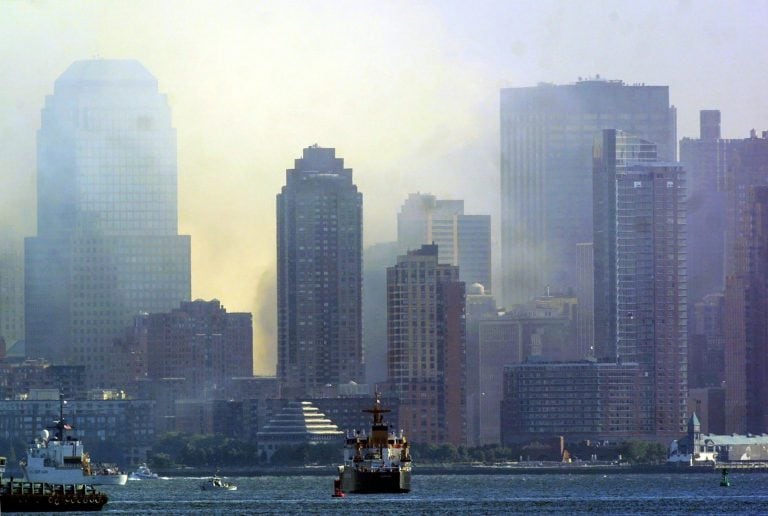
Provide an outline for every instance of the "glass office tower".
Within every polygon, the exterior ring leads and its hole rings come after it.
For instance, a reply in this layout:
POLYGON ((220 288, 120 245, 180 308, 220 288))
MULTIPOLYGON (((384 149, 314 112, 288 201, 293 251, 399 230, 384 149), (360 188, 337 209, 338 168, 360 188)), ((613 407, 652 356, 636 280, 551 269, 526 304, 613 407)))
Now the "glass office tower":
POLYGON ((190 237, 178 234, 176 137, 166 96, 158 92, 157 80, 139 62, 131 60, 91 60, 74 62, 55 82, 54 94, 47 97, 38 134, 37 207, 37 236, 26 239, 25 274, 25 319, 28 356, 46 358, 56 363, 85 366, 89 385, 109 388, 111 361, 113 341, 139 312, 168 312, 190 298, 190 237))

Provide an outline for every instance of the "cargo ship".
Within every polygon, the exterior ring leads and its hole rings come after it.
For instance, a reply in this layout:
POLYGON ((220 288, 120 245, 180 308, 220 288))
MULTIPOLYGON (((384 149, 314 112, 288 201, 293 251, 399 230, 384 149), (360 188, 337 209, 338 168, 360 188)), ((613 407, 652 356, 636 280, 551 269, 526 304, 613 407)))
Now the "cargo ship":
POLYGON ((408 442, 402 431, 398 433, 390 432, 388 427, 382 415, 391 411, 381 407, 380 394, 377 391, 374 407, 363 411, 371 414, 373 419, 370 433, 354 431, 346 436, 343 465, 339 465, 339 477, 335 482, 334 496, 340 496, 346 493, 408 493, 411 488, 411 461, 408 442))

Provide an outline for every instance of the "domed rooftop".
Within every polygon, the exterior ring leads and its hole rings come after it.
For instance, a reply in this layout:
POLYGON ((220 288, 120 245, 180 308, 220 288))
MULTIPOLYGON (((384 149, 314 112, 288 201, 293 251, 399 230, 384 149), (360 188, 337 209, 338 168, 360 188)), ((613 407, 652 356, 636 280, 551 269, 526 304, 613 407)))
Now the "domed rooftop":
POLYGON ((479 283, 475 283, 469 286, 467 294, 470 295, 483 295, 485 294, 485 290, 483 285, 479 283))

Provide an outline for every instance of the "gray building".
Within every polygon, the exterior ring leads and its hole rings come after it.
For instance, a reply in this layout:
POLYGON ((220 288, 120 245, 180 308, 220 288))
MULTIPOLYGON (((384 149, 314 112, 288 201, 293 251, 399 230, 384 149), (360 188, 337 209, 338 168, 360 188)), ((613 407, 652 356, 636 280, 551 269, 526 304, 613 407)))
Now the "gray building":
POLYGON ((487 293, 492 293, 491 258, 491 224, 489 215, 464 215, 464 200, 439 200, 432 194, 410 194, 404 203, 398 216, 398 247, 401 254, 411 250, 419 249, 422 244, 436 244, 438 248, 438 263, 459 266, 460 279, 467 285, 478 283, 482 285, 487 293))
POLYGON ((608 359, 613 360, 617 358, 616 342, 617 308, 616 296, 617 266, 617 178, 627 173, 628 167, 638 163, 652 163, 658 161, 657 145, 648 141, 615 129, 607 129, 602 132, 601 138, 596 138, 593 150, 593 265, 594 282, 593 299, 595 355, 598 359, 608 359))
POLYGON ((659 158, 672 161, 676 158, 676 116, 674 108, 669 106, 668 86, 627 85, 620 81, 590 79, 567 85, 541 84, 535 87, 501 89, 501 258, 503 306, 524 302, 543 293, 548 284, 560 292, 576 285, 575 261, 572 257, 577 243, 590 241, 592 236, 592 184, 590 179, 593 141, 603 129, 611 128, 623 130, 659 144, 659 158))
POLYGON ((641 372, 640 395, 638 409, 638 435, 674 436, 684 428, 687 396, 687 333, 685 223, 685 175, 680 165, 667 163, 641 163, 627 165, 625 172, 616 176, 616 325, 617 329, 616 356, 625 361, 638 363, 641 372))
POLYGON ((583 359, 594 358, 595 340, 594 317, 595 313, 594 298, 594 246, 592 242, 577 244, 576 254, 577 266, 577 282, 576 295, 578 300, 576 344, 578 356, 583 359))
POLYGON ((602 363, 591 361, 569 363, 531 363, 508 366, 504 371, 503 400, 501 404, 501 440, 504 445, 528 441, 534 438, 543 438, 561 435, 569 441, 588 439, 620 440, 633 436, 636 427, 637 385, 639 371, 637 363, 602 363))
POLYGON ((363 253, 363 292, 362 296, 363 316, 363 342, 365 365, 365 377, 368 384, 373 386, 387 381, 387 325, 385 316, 387 307, 386 284, 386 268, 397 260, 397 242, 385 242, 372 245, 366 248, 363 253))
POLYGON ((499 407, 503 397, 504 367, 529 361, 541 362, 574 360, 578 358, 575 342, 575 298, 555 297, 541 297, 513 311, 493 317, 487 316, 479 321, 477 358, 478 366, 478 416, 477 433, 479 445, 498 444, 501 438, 499 407))
POLYGON ((24 260, 22 251, 12 246, 2 246, 0 250, 0 337, 5 343, 5 350, 11 350, 24 339, 24 260))
POLYGON ((715 110, 702 110, 700 114, 700 138, 683 138, 680 142, 680 161, 686 171, 688 179, 688 212, 687 219, 688 249, 689 305, 698 302, 706 295, 724 290, 724 282, 726 200, 725 185, 726 167, 737 141, 721 139, 720 130, 720 112, 715 110))
POLYGON ((277 376, 284 396, 310 396, 328 384, 336 385, 353 381, 364 384, 364 371, 362 345, 362 195, 352 181, 352 169, 344 168, 343 160, 335 157, 335 149, 315 146, 304 148, 302 158, 295 160, 295 167, 286 171, 286 184, 277 198, 278 336, 277 376))
POLYGON ((26 239, 25 266, 25 317, 27 356, 46 358, 56 364, 85 365, 88 382, 93 386, 110 387, 113 341, 140 311, 157 312, 169 310, 190 297, 190 237, 178 235, 176 137, 166 96, 158 92, 157 81, 137 60, 90 60, 74 62, 56 81, 53 95, 46 97, 37 143, 37 236, 26 239))
POLYGON ((486 320, 494 320, 498 318, 498 309, 493 296, 486 294, 482 285, 474 284, 467 287, 466 300, 466 399, 467 427, 467 445, 477 447, 480 443, 480 403, 484 394, 480 388, 481 377, 480 362, 480 327, 486 320))

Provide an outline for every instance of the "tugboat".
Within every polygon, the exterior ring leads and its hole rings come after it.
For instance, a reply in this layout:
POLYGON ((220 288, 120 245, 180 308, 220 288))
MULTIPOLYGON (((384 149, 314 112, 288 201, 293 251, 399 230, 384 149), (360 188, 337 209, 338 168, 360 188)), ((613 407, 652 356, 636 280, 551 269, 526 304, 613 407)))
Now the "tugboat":
POLYGON ((0 457, 0 510, 7 512, 28 512, 99 511, 108 502, 108 497, 103 493, 96 491, 93 487, 82 484, 70 485, 19 481, 11 479, 7 480, 3 478, 6 462, 5 457, 0 457))
POLYGON ((410 491, 411 469, 412 465, 409 450, 409 445, 402 431, 398 434, 390 433, 382 415, 391 411, 381 407, 380 395, 377 391, 374 408, 363 411, 372 414, 373 419, 370 436, 366 436, 365 432, 356 432, 347 435, 344 453, 344 464, 338 467, 339 473, 338 484, 335 483, 334 496, 339 496, 345 493, 405 493, 410 491))
POLYGON ((85 452, 81 441, 66 433, 74 429, 65 420, 63 414, 64 399, 60 397, 60 417, 50 429, 54 431, 52 438, 47 428, 42 430, 39 438, 34 440, 27 451, 26 458, 21 461, 20 465, 27 482, 44 482, 55 484, 121 485, 125 485, 127 481, 127 475, 120 472, 116 466, 105 466, 99 467, 98 471, 92 466, 89 455, 85 452))

